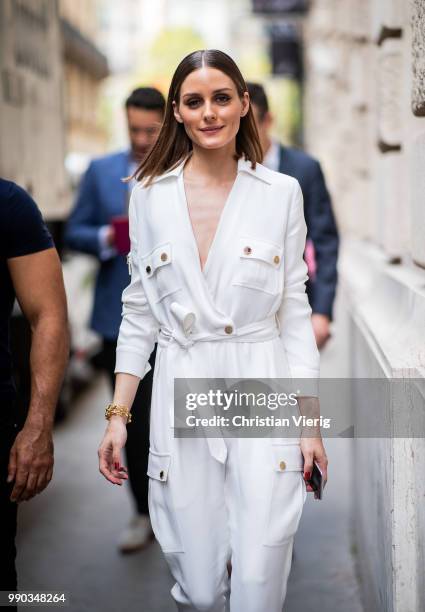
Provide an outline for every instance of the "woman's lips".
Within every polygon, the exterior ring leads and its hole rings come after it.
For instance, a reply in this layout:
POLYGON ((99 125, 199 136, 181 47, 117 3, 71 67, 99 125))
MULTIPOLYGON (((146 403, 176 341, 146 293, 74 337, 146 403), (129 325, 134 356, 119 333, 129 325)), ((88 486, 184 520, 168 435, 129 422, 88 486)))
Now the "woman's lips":
POLYGON ((215 128, 201 128, 201 131, 206 134, 214 134, 221 130, 224 126, 219 126, 215 128))

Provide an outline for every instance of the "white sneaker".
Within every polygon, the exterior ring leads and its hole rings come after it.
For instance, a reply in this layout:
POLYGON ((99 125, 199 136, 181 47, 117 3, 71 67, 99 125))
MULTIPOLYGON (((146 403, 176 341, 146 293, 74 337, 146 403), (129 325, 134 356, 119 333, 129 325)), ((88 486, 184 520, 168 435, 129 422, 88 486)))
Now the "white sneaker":
POLYGON ((138 514, 132 518, 127 528, 122 533, 118 542, 118 548, 123 553, 131 553, 143 549, 149 544, 153 537, 153 533, 149 516, 145 514, 138 514))

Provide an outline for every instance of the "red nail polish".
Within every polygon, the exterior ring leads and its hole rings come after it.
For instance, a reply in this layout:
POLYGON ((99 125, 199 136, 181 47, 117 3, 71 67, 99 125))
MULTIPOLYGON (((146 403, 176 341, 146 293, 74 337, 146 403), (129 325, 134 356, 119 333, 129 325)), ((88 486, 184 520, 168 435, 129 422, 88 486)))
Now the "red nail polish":
POLYGON ((306 472, 305 474, 305 478, 306 480, 310 480, 311 476, 311 472, 306 472))
POLYGON ((116 462, 115 462, 114 466, 115 464, 115 469, 118 470, 119 466, 119 464, 120 463, 116 462))

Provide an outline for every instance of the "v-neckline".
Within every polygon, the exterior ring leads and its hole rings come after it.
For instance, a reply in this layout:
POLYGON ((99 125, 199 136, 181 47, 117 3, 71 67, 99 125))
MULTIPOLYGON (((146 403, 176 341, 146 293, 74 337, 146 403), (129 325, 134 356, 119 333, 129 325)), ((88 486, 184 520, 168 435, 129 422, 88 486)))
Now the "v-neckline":
POLYGON ((184 167, 186 162, 184 162, 179 178, 182 198, 185 211, 185 216, 195 252, 200 273, 205 279, 212 258, 211 254, 218 240, 225 215, 227 210, 239 176, 239 164, 238 164, 236 177, 230 190, 227 196, 219 216, 219 219, 214 232, 213 238, 210 244, 204 266, 201 265, 201 258, 198 244, 190 215, 184 180, 184 167))

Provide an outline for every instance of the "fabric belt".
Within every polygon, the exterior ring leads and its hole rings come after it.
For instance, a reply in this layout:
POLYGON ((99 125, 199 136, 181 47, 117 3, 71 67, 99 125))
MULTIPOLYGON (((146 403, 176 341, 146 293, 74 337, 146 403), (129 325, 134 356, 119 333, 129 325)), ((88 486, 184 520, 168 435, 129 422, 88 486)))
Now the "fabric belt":
POLYGON ((272 339, 279 335, 279 329, 274 315, 265 319, 237 328, 232 328, 232 333, 202 333, 194 334, 189 331, 185 332, 180 329, 169 329, 165 327, 161 327, 158 339, 159 346, 166 348, 175 341, 181 348, 188 349, 196 343, 201 342, 221 341, 228 342, 260 342, 272 339))
MULTIPOLYGON (((279 330, 275 316, 270 317, 238 328, 231 325, 232 329, 231 333, 226 333, 223 327, 223 332, 211 333, 192 333, 191 329, 196 319, 194 313, 175 303, 170 306, 180 324, 178 328, 172 329, 162 326, 159 333, 158 342, 159 347, 166 349, 171 347, 189 350, 195 343, 202 342, 264 342, 278 337, 279 330)), ((221 463, 225 463, 227 455, 227 447, 222 436, 213 438, 206 436, 211 456, 221 463)), ((174 425, 174 406, 170 406, 170 421, 172 428, 174 425)), ((191 378, 191 373, 187 371, 187 378, 191 378)))

